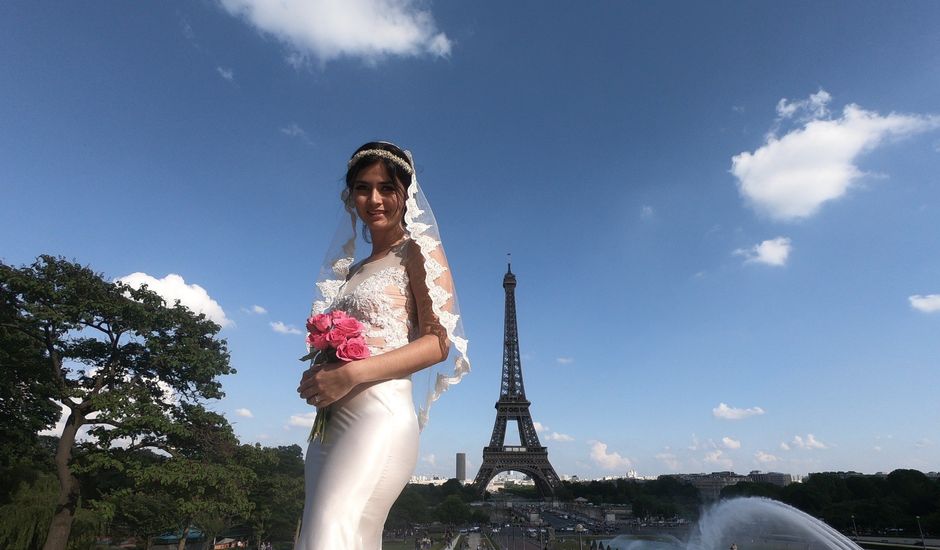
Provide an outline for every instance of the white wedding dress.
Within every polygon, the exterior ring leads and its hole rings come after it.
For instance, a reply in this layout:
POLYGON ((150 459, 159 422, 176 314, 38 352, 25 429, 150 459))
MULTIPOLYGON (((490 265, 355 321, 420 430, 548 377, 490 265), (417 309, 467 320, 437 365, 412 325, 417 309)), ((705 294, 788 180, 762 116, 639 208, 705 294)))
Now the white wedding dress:
MULTIPOLYGON (((294 550, 374 550, 382 547, 382 532, 389 510, 410 478, 417 461, 419 428, 414 406, 410 377, 359 386, 333 405, 324 443, 311 441, 307 450, 305 472, 305 502, 301 533, 294 550)), ((408 257, 421 261, 421 255, 413 241, 407 240, 379 260, 353 266, 331 309, 342 310, 364 323, 366 340, 374 356, 402 346, 426 331, 419 324, 419 319, 437 319, 430 312, 430 297, 415 296, 409 283, 408 257)))

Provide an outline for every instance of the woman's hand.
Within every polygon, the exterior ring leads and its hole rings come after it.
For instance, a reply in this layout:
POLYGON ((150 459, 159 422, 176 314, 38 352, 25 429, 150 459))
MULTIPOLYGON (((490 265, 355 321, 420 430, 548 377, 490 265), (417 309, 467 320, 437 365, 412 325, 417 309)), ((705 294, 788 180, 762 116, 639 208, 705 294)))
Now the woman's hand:
POLYGON ((354 369, 349 368, 350 364, 342 362, 334 362, 310 367, 302 376, 298 390, 300 397, 318 408, 324 408, 345 396, 359 383, 353 377, 354 369))

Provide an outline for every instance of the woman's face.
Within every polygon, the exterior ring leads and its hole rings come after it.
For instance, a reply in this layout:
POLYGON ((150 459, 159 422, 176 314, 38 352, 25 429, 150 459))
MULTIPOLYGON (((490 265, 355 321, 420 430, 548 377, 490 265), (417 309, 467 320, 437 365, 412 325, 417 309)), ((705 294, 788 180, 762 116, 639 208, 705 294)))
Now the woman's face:
POLYGON ((352 196, 358 215, 368 227, 373 236, 389 231, 398 231, 402 229, 403 206, 400 191, 400 184, 390 175, 382 162, 376 163, 359 171, 352 186, 352 196))

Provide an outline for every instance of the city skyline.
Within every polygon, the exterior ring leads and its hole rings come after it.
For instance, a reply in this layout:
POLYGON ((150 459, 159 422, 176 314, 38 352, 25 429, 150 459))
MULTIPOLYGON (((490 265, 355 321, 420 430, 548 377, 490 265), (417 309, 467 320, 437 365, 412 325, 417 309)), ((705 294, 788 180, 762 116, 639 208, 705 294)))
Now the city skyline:
POLYGON ((0 189, 0 259, 11 265, 29 264, 40 254, 63 255, 115 279, 141 283, 218 321, 238 372, 221 380, 226 397, 210 407, 226 415, 242 442, 305 446, 314 410, 295 396, 313 285, 340 209, 337 198, 348 156, 370 139, 391 139, 414 152, 419 179, 435 211, 458 291, 473 371, 436 404, 422 436, 417 475, 448 474, 455 452, 467 452, 467 477, 474 477, 491 434, 502 356, 504 255, 513 254, 522 365, 535 428, 559 474, 593 478, 633 470, 646 474, 722 471, 937 471, 940 457, 940 234, 940 44, 938 3, 752 3, 486 4, 365 0, 329 6, 295 0, 212 0, 199 3, 49 5, 11 2, 0 5, 0 189))

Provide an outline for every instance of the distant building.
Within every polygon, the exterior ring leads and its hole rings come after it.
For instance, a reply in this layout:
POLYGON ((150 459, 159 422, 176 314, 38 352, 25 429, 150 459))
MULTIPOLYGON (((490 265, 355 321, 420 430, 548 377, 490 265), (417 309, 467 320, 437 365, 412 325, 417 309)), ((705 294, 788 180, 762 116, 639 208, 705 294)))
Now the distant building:
POLYGON ((670 477, 690 483, 697 489, 704 500, 717 500, 720 496, 721 490, 726 487, 731 486, 743 481, 750 481, 747 476, 740 475, 733 472, 725 471, 727 472, 716 472, 708 474, 674 474, 663 477, 670 477))
POLYGON ((456 479, 461 482, 465 482, 467 477, 466 474, 466 453, 456 453, 456 479))
POLYGON ((409 483, 419 485, 442 485, 449 480, 441 476, 435 476, 413 475, 411 478, 409 483))
POLYGON ((795 482, 794 477, 790 474, 775 472, 769 472, 753 471, 747 476, 749 480, 756 483, 765 483, 784 487, 795 482))

